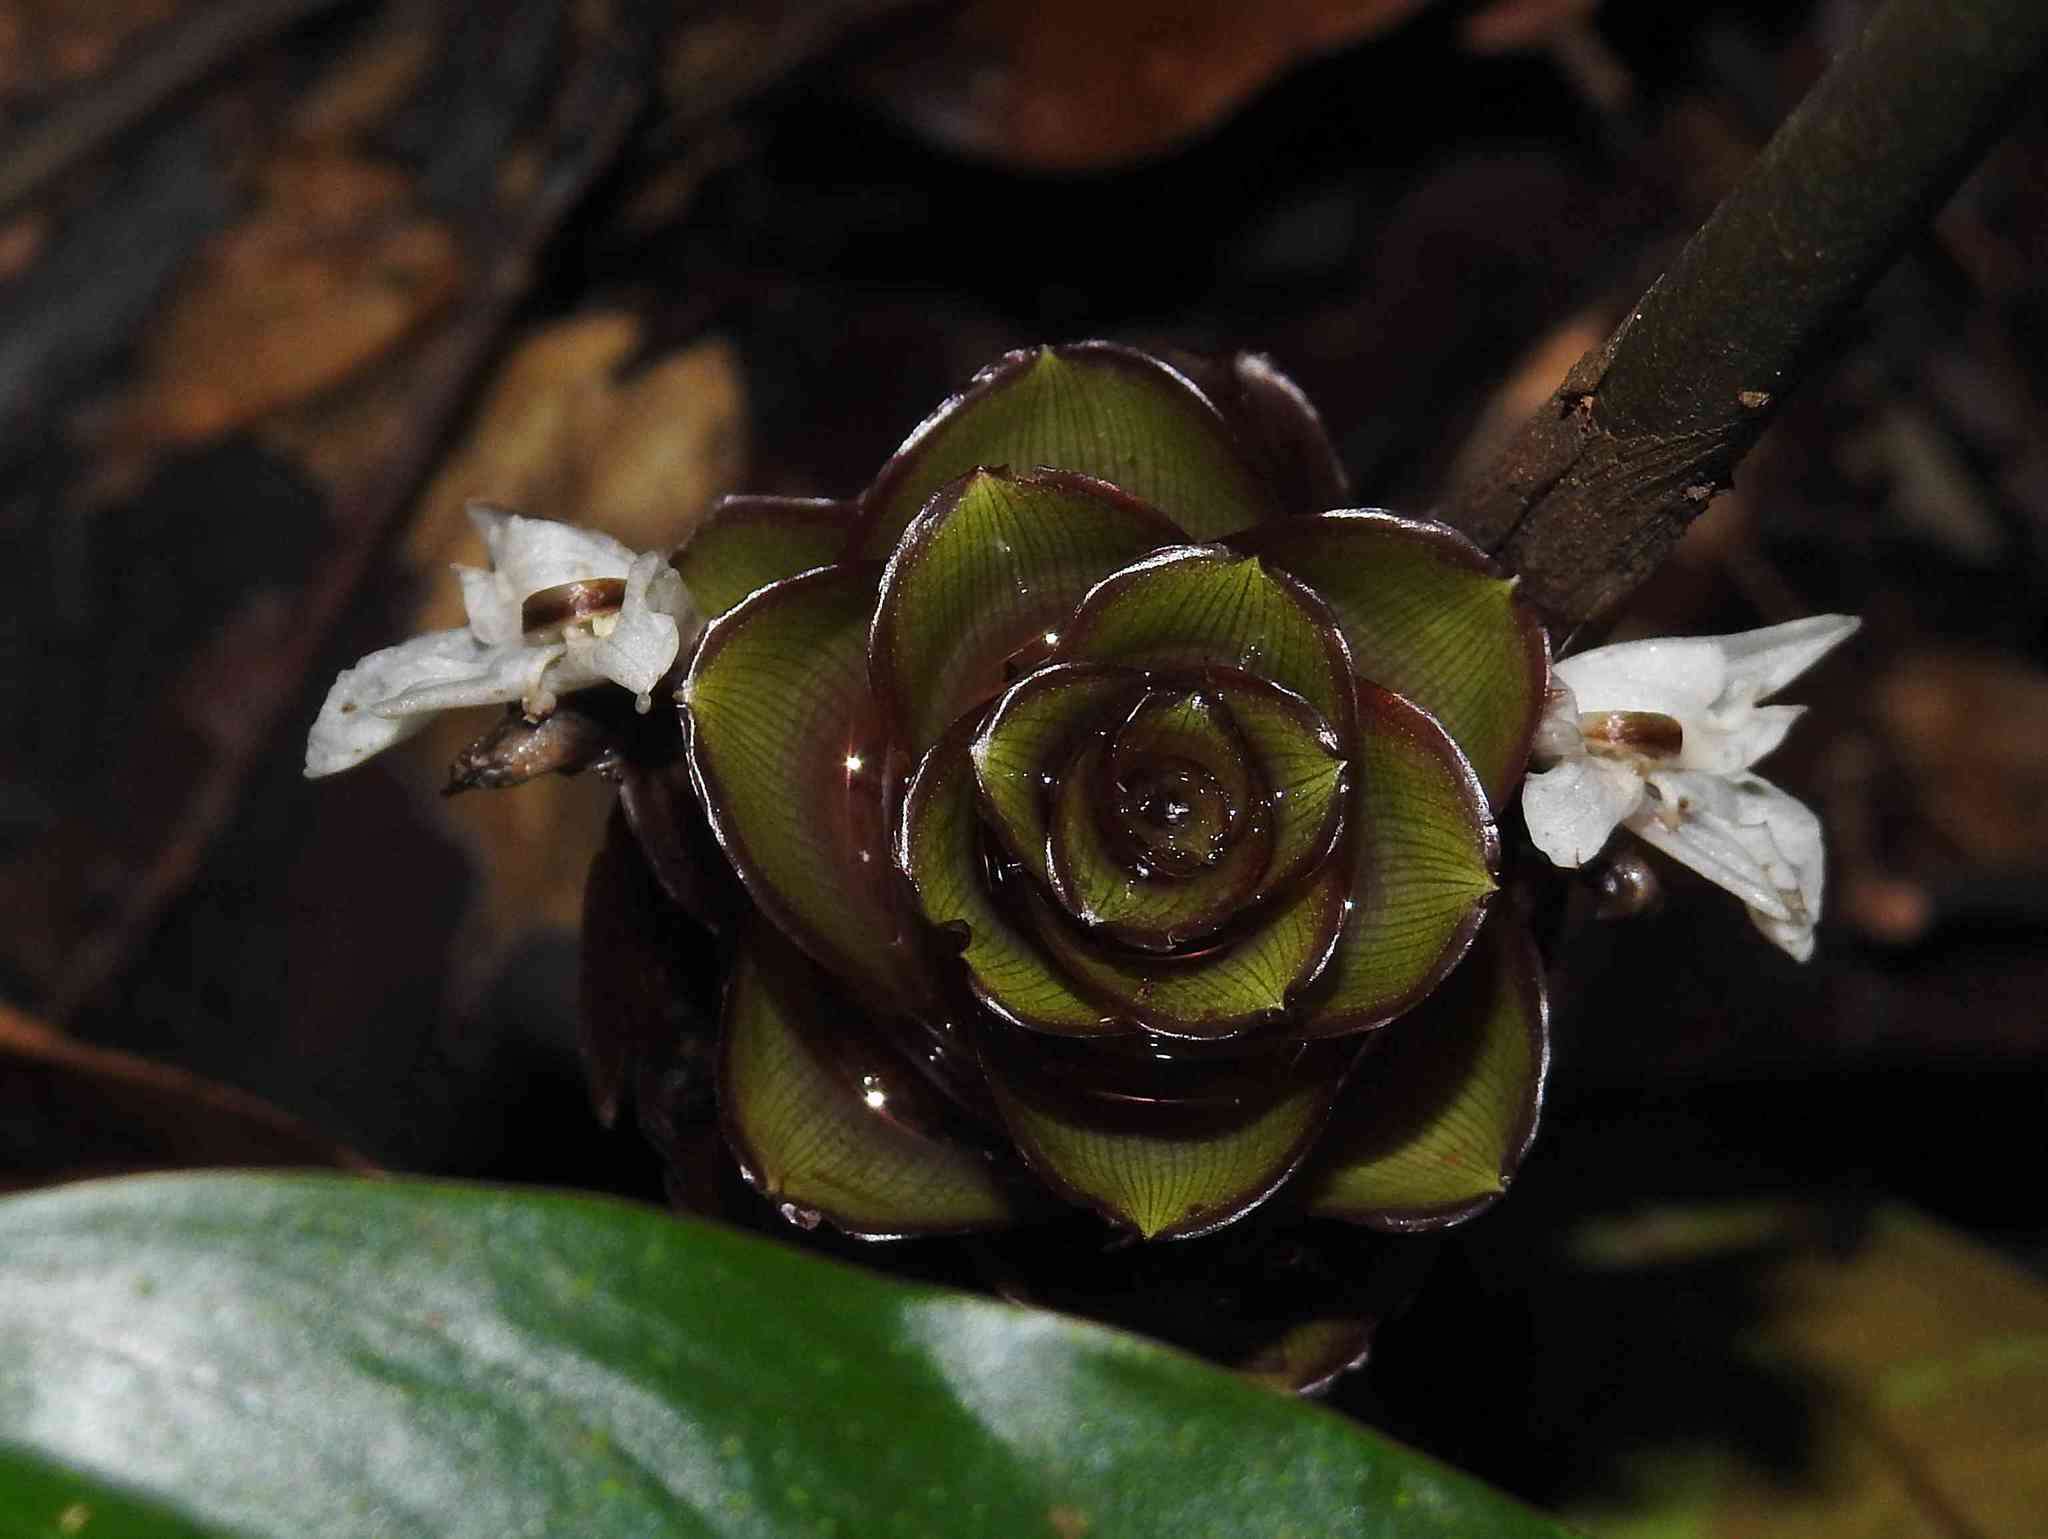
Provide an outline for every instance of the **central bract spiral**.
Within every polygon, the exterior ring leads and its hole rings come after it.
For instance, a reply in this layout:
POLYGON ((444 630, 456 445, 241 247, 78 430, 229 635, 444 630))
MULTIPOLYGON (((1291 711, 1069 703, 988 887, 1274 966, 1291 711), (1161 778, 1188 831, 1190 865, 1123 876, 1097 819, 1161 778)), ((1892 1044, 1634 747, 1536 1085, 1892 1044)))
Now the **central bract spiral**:
POLYGON ((1291 1180, 1315 1212, 1364 1222, 1442 1223, 1492 1200, 1523 1148, 1543 1065, 1541 1000, 1514 932, 1463 968, 1448 1017, 1395 1021, 1433 997, 1495 908, 1500 850, 1489 807, 1518 778, 1548 679, 1542 632, 1483 553, 1449 530, 1371 510, 1337 509, 1327 445, 1299 393, 1258 359, 1184 371, 1109 343, 1010 354, 925 422, 852 507, 748 498, 725 507, 677 559, 694 593, 724 595, 683 685, 690 781, 759 916, 725 1010, 720 1115, 754 1185, 864 1235, 995 1227, 1023 1215, 1006 1149, 1049 1191, 1153 1239, 1196 1235, 1234 1221, 1291 1180), (967 1131, 929 1121, 885 1073, 826 1074, 837 1035, 894 1031, 909 1021, 915 1057, 947 1044, 967 1070, 946 1093, 967 1131), (1392 1023, 1394 1047, 1361 1061, 1358 1042, 1392 1023), (1326 1127, 1379 1143, 1334 1141, 1305 1166, 1326 1127))
POLYGON ((1222 861, 1249 808, 1249 773, 1234 726, 1216 700, 1199 691, 1160 691, 1147 695, 1111 740, 1108 763, 1115 830, 1128 853, 1130 868, 1140 877, 1187 878, 1222 861))

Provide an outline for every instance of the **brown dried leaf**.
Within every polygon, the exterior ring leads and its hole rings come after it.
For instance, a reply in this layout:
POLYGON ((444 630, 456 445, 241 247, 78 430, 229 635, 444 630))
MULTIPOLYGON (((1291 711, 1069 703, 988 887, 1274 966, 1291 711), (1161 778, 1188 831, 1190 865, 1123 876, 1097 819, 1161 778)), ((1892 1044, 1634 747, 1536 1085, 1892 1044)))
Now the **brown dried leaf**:
POLYGON ((441 33, 429 9, 398 7, 386 22, 359 42, 293 106, 291 126, 293 136, 306 143, 334 144, 350 140, 373 131, 415 91, 433 60, 441 33))
POLYGON ((47 93, 103 71, 121 49, 147 29, 171 18, 178 8, 175 0, 7 0, 0 4, 0 97, 47 93))
POLYGON ((124 418, 131 431, 147 440, 187 443, 218 436, 278 407, 309 398, 347 378, 409 334, 456 294, 465 268, 453 231, 421 210, 411 178, 392 167, 336 150, 298 149, 277 156, 264 169, 256 208, 209 245, 181 283, 144 344, 140 383, 124 418))
POLYGON ((1010 163, 1053 171, 1110 167, 1156 154, 1210 126, 1288 67, 1390 27, 1429 0, 1277 0, 1256 9, 1222 0, 1139 0, 1105 6, 1098 0, 975 0, 949 19, 920 31, 874 67, 868 84, 882 100, 917 128, 949 146, 1010 163))
POLYGON ((26 274, 42 253, 50 232, 50 220, 45 212, 32 210, 0 222, 0 283, 10 282, 26 274))
POLYGON ((1467 17, 1461 26, 1461 37, 1467 49, 1484 54, 1514 51, 1544 46, 1562 32, 1586 21, 1597 8, 1601 0, 1495 0, 1467 17))
POLYGON ((1928 651, 1903 658, 1875 686, 1876 708, 1916 787, 1919 814, 1977 865, 2008 868, 2048 862, 2048 674, 2011 656, 1928 651))
POLYGON ((0 1005, 0 1190, 86 1175, 201 1166, 313 1166, 367 1172, 375 1168, 364 1157, 249 1094, 149 1060, 83 1044, 0 1005))
MULTIPOLYGON (((417 565, 482 557, 462 508, 472 499, 603 528, 637 550, 681 544, 713 500, 737 484, 746 465, 747 433, 744 386, 737 355, 725 341, 712 340, 636 366, 643 330, 640 318, 621 310, 580 315, 541 329, 515 347, 492 380, 469 433, 447 458, 424 497, 407 542, 407 559, 417 565)), ((439 617, 458 613, 460 597, 444 586, 439 617)))

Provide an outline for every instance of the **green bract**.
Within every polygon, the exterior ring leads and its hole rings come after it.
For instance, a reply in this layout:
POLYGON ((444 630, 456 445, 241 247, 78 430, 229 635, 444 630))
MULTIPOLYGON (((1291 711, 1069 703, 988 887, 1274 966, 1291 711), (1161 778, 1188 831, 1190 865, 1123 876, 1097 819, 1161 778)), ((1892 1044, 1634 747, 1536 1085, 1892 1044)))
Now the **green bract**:
MULTIPOLYGON (((1545 1005, 1520 923, 1496 909, 1499 849, 1491 811, 1519 782, 1548 678, 1547 642, 1534 619, 1479 551, 1447 528, 1374 510, 1350 510, 1321 425, 1299 392, 1262 359, 1178 369, 1130 348, 1094 342, 1008 354, 918 428, 855 503, 732 498, 675 561, 710 622, 680 688, 690 786, 750 902, 725 998, 717 1081, 720 1122, 748 1180, 794 1219, 872 1237, 996 1229, 1077 1204, 1148 1240, 1184 1238, 1224 1227, 1280 1192, 1307 1212, 1389 1230, 1427 1227, 1469 1216, 1500 1193, 1529 1142, 1546 1067, 1545 1005)), ((673 778, 627 785, 635 830, 675 826, 673 778)))

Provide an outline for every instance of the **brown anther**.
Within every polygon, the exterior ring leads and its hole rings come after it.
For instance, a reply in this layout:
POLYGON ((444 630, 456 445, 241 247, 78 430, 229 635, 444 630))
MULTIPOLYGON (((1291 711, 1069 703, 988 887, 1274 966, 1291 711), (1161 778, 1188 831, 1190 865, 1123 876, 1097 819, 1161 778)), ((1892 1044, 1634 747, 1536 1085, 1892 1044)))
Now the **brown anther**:
POLYGON ((1683 747, 1683 727, 1678 720, 1662 713, 1643 711, 1588 712, 1579 719, 1588 752, 1620 757, 1645 758, 1675 758, 1683 747))
POLYGON ((572 581, 537 591, 523 601, 521 617, 522 630, 528 633, 551 631, 618 610, 624 603, 625 583, 623 578, 601 578, 572 581))

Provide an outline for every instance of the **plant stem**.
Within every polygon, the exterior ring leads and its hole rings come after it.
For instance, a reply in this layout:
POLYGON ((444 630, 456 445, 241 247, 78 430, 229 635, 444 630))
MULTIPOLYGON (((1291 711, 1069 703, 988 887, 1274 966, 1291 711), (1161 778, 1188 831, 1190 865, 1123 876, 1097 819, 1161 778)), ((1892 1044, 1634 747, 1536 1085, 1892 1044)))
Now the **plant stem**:
POLYGON ((1873 283, 1975 163, 2048 53, 2048 4, 2041 0, 1886 0, 1857 42, 1843 53, 1770 141, 1741 181, 1606 342, 1586 355, 1496 462, 1453 489, 1439 515, 1465 531, 1521 575, 1525 596, 1568 626, 1607 612, 1656 567, 1717 490, 1873 283))

